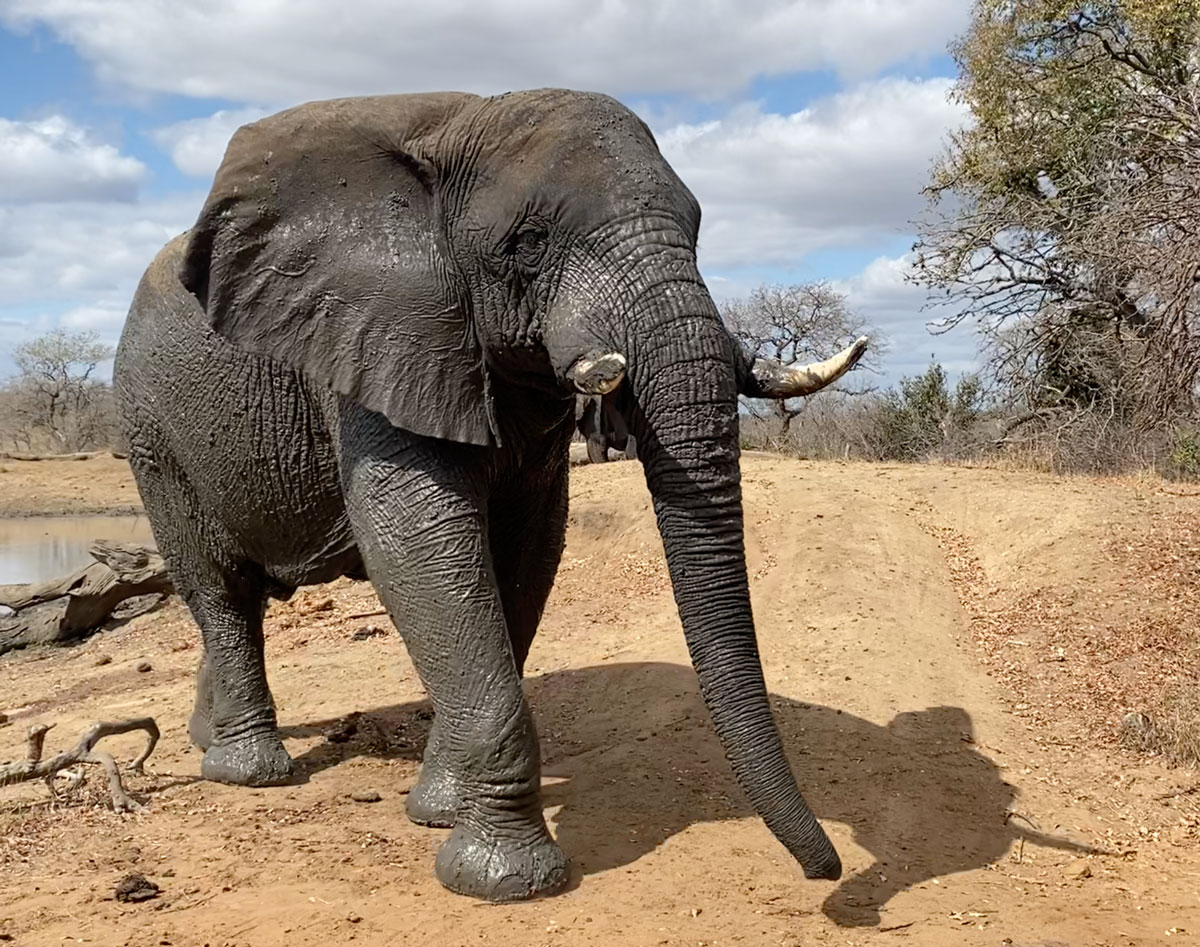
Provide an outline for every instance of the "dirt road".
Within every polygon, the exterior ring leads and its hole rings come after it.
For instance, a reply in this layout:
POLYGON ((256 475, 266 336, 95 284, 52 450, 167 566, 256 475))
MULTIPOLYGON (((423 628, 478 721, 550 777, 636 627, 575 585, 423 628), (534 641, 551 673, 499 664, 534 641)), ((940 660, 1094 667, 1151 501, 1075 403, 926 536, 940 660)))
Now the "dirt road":
MULTIPOLYGON (((17 655, 0 663, 0 710, 29 707, 0 732, 0 758, 16 757, 29 721, 58 721, 51 739, 66 743, 91 719, 154 714, 165 734, 147 777, 130 783, 153 802, 147 814, 121 818, 96 805, 46 806, 43 786, 9 788, 0 798, 0 935, 22 945, 232 945, 369 944, 442 945, 1011 945, 1030 947, 1200 943, 1200 797, 1195 770, 1170 769, 1121 749, 1110 737, 1126 708, 1098 703, 1073 653, 1037 636, 1060 633, 1011 611, 1022 603, 1076 596, 1056 620, 1069 635, 1106 596, 1109 610, 1139 606, 1117 560, 1103 554, 1115 537, 1132 542, 1156 518, 1193 515, 1195 502, 1136 485, 979 470, 808 464, 758 455, 744 457, 748 557, 762 654, 776 715, 802 787, 842 854, 847 873, 839 884, 808 882, 742 800, 709 725, 688 661, 638 464, 613 464, 572 470, 572 521, 559 581, 530 659, 528 690, 543 742, 547 818, 577 872, 572 889, 557 898, 511 906, 482 905, 447 893, 432 878, 433 855, 445 833, 412 826, 403 816, 403 793, 413 782, 429 716, 419 684, 395 634, 352 641, 352 632, 387 619, 350 617, 378 607, 368 586, 342 581, 273 605, 267 622, 269 668, 285 737, 305 781, 278 789, 246 790, 198 782, 199 757, 185 739, 198 635, 177 603, 68 652, 17 655), (140 871, 163 887, 160 898, 131 906, 111 900, 113 885, 128 871, 140 871), (351 738, 333 743, 325 735, 356 711, 351 738), (380 793, 376 804, 351 801, 363 789, 380 793)), ((88 793, 103 801, 101 779, 91 778, 88 793)), ((138 741, 113 744, 128 759, 138 741)))

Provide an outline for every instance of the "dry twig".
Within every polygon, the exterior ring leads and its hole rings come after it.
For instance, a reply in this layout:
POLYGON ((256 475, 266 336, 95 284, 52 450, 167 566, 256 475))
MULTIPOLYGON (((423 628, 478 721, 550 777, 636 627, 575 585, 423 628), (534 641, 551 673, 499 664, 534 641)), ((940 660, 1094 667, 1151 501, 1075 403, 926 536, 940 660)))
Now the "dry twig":
POLYGON ((54 795, 52 782, 55 774, 79 763, 93 763, 101 765, 107 773, 114 810, 120 812, 138 811, 144 808, 125 792, 116 762, 110 754, 94 747, 104 737, 140 730, 147 733, 147 745, 128 768, 132 772, 141 773, 145 762, 152 752, 159 738, 159 730, 153 718, 148 717, 114 722, 97 722, 83 734, 75 747, 46 760, 41 759, 46 733, 52 728, 53 724, 39 724, 30 728, 27 738, 26 760, 0 764, 0 787, 37 779, 44 780, 54 795))

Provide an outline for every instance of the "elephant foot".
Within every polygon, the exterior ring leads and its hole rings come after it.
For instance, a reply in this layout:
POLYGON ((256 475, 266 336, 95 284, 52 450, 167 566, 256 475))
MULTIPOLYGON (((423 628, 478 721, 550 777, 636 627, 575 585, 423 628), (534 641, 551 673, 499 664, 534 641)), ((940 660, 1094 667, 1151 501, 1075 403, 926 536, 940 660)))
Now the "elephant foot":
POLYGON ((217 782, 256 787, 278 785, 289 781, 293 773, 292 761, 277 734, 271 733, 244 738, 228 744, 217 746, 209 746, 204 755, 201 770, 202 778, 217 782))
POLYGON ((544 825, 538 827, 532 838, 514 838, 509 832, 485 839, 460 823, 437 853, 435 868, 436 877, 447 888, 456 893, 492 902, 519 901, 552 894, 561 890, 569 881, 569 863, 566 856, 550 836, 544 825))
POLYGON ((440 828, 454 828, 461 803, 461 792, 458 783, 448 773, 427 763, 422 766, 416 783, 408 794, 405 807, 408 818, 417 825, 440 828))

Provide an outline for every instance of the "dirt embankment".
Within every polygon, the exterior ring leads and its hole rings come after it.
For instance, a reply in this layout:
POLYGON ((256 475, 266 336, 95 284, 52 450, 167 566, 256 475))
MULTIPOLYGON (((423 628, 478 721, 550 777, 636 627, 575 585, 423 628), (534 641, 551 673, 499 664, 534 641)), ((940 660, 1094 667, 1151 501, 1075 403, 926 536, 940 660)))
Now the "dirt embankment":
MULTIPOLYGON (((741 798, 710 728, 687 658, 639 466, 621 463, 572 470, 572 522, 558 582, 529 662, 528 692, 542 735, 547 820, 576 867, 575 885, 563 896, 528 904, 485 907, 447 893, 433 880, 432 857, 444 834, 405 821, 402 796, 414 780, 429 719, 427 702, 397 637, 353 634, 386 623, 369 585, 341 581, 272 605, 266 621, 269 669, 286 741, 302 775, 295 786, 251 791, 201 782, 186 732, 198 632, 178 604, 72 650, 0 660, 0 709, 25 708, 0 735, 0 758, 16 755, 30 720, 59 720, 62 740, 93 719, 154 714, 164 734, 147 776, 129 783, 153 802, 149 814, 123 818, 89 805, 46 806, 43 786, 11 788, 0 801, 0 932, 21 944, 295 945, 299 944, 712 945, 735 944, 1126 945, 1190 943, 1200 938, 1200 775, 1124 749, 1117 740, 1123 715, 1151 704, 1165 674, 1189 675, 1189 552, 1197 500, 1171 496, 1152 484, 1060 479, 984 470, 799 463, 755 454, 744 459, 748 564, 763 658, 776 716, 804 791, 842 853, 847 875, 837 884, 807 882, 741 798), (160 897, 134 906, 110 900, 114 883, 137 870, 163 886, 160 897), (380 803, 353 802, 359 790, 378 791, 380 803)), ((87 460, 62 467, 75 483, 30 482, 27 498, 0 474, 3 510, 135 496, 121 468, 87 460)), ((104 800, 102 781, 91 778, 87 799, 104 800)))
POLYGON ((19 460, 0 458, 0 516, 117 514, 140 512, 142 507, 127 461, 107 454, 83 460, 19 460))

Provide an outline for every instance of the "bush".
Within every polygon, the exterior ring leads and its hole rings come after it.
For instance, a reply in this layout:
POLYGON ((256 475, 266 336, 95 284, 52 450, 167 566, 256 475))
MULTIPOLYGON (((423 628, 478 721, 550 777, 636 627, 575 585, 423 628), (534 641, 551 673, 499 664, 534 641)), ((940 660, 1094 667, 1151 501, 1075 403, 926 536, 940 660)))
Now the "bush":
POLYGON ((1160 474, 1170 479, 1185 480, 1200 480, 1200 432, 1190 428, 1181 428, 1174 431, 1171 440, 1169 453, 1164 462, 1158 465, 1160 474))
POLYGON ((802 408, 787 425, 770 416, 742 415, 741 438, 742 448, 773 450, 809 459, 926 461, 931 460, 963 460, 980 456, 995 439, 997 423, 984 409, 983 387, 975 376, 965 376, 950 394, 944 369, 935 363, 920 377, 902 380, 899 387, 878 393, 823 392, 802 402, 802 408))
POLYGON ((877 410, 878 450, 881 459, 916 461, 932 459, 960 459, 980 450, 979 428, 982 417, 983 390, 978 378, 973 375, 964 376, 958 383, 953 394, 949 392, 944 368, 935 362, 921 377, 900 380, 899 389, 888 389, 877 410))

